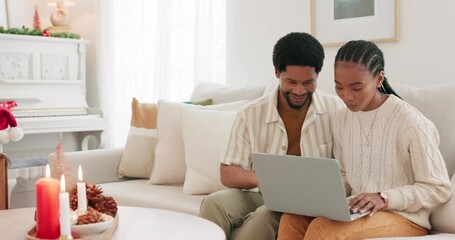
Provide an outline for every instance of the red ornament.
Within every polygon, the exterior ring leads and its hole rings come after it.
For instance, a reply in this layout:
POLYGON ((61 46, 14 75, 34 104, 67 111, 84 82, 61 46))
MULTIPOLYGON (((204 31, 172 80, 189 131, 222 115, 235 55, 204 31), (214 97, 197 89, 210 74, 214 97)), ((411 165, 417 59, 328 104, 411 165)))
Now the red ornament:
POLYGON ((46 29, 42 32, 42 36, 47 37, 51 37, 51 34, 48 29, 46 29))
POLYGON ((17 106, 17 103, 14 101, 8 101, 6 102, 0 102, 0 107, 2 107, 10 109, 13 107, 17 106))

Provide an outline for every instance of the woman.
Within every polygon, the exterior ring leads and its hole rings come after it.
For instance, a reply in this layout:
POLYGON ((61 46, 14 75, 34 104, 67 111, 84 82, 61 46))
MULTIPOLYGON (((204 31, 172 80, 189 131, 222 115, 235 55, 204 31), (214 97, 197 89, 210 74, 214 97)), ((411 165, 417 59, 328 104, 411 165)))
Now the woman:
POLYGON ((336 113, 333 120, 334 156, 339 161, 347 195, 350 199, 349 208, 355 212, 370 212, 367 216, 351 222, 340 222, 321 217, 314 218, 289 214, 284 214, 280 220, 278 239, 361 239, 379 237, 417 236, 426 235, 430 228, 429 217, 432 207, 447 201, 451 194, 450 182, 444 161, 438 148, 439 136, 434 124, 413 107, 404 101, 393 91, 384 75, 384 58, 381 50, 372 42, 360 40, 349 42, 339 49, 335 59, 335 83, 337 95, 343 100, 347 107, 336 113))

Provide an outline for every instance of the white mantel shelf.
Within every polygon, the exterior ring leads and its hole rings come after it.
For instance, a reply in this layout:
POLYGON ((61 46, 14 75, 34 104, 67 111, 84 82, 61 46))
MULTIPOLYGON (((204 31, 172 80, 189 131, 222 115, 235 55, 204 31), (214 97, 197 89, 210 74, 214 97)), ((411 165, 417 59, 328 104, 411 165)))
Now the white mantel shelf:
POLYGON ((89 43, 89 41, 82 38, 80 39, 67 38, 51 37, 38 36, 30 35, 10 34, 7 34, 1 33, 0 38, 12 40, 17 41, 29 41, 40 42, 65 43, 81 43, 85 44, 89 43))

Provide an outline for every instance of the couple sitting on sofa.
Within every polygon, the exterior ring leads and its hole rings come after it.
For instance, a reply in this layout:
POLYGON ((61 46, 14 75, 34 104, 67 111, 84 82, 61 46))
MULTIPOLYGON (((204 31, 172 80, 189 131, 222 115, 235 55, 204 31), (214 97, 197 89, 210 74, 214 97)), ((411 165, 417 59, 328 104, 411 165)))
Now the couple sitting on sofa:
POLYGON ((426 235, 431 228, 429 217, 432 208, 447 201, 451 195, 451 185, 444 160, 438 148, 439 136, 434 124, 413 107, 402 100, 389 85, 384 75, 384 61, 382 51, 373 43, 365 41, 350 41, 338 50, 335 60, 335 86, 337 94, 345 104, 346 109, 338 98, 316 91, 317 79, 323 64, 324 50, 320 43, 307 33, 290 33, 279 40, 274 47, 273 60, 276 75, 280 83, 276 91, 253 102, 240 111, 234 123, 229 140, 221 161, 221 182, 229 188, 214 193, 205 198, 201 207, 200 216, 216 223, 224 230, 228 238, 245 239, 280 239, 361 239, 377 237, 410 236, 426 235), (300 216, 284 213, 273 212, 266 209, 261 194, 257 190, 259 186, 250 157, 253 152, 335 158, 339 160, 345 184, 346 194, 353 197, 349 204, 352 211, 361 213, 370 211, 370 216, 350 222, 340 222, 320 217, 300 216), (236 234, 230 235, 233 228, 238 228, 236 234))

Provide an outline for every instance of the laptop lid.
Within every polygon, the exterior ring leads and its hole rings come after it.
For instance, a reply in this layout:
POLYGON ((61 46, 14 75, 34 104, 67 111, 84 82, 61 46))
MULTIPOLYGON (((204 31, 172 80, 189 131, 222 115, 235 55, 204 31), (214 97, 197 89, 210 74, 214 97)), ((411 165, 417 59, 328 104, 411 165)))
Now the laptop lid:
POLYGON ((253 168, 257 175, 260 189, 262 193, 266 207, 270 210, 275 211, 291 213, 308 216, 323 216, 333 220, 346 221, 354 220, 351 217, 338 163, 335 159, 319 158, 310 158, 297 156, 281 155, 277 155, 262 153, 252 153, 253 168))

